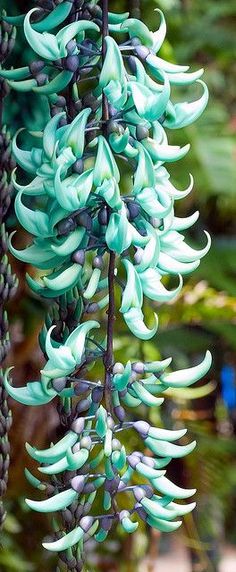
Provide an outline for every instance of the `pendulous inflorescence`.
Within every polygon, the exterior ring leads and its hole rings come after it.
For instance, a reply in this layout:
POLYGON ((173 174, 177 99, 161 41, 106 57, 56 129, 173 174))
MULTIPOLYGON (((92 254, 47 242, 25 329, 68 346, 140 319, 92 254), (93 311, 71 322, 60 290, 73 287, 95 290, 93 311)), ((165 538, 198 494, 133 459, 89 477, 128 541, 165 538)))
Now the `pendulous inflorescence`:
POLYGON ((177 501, 191 497, 195 491, 180 488, 166 477, 166 468, 172 459, 183 457, 194 449, 196 443, 176 444, 187 432, 183 429, 174 431, 153 427, 144 419, 139 419, 136 409, 141 405, 159 407, 168 388, 188 387, 206 374, 212 364, 209 351, 201 364, 186 370, 169 372, 171 358, 162 361, 115 363, 113 352, 114 317, 119 311, 128 329, 140 340, 149 340, 157 333, 158 317, 154 313, 153 324, 146 323, 143 306, 144 298, 159 303, 173 300, 181 290, 184 276, 195 270, 210 247, 210 237, 206 232, 206 245, 199 251, 187 245, 183 233, 197 221, 199 212, 183 219, 175 215, 175 202, 186 197, 193 189, 193 177, 185 191, 177 190, 169 178, 168 165, 182 159, 189 150, 189 144, 182 147, 168 144, 168 131, 188 126, 200 117, 208 102, 208 89, 201 78, 203 71, 189 72, 188 67, 167 62, 158 55, 166 35, 166 23, 161 10, 155 10, 160 23, 157 32, 151 32, 144 23, 125 14, 108 13, 106 2, 60 2, 45 11, 43 2, 23 16, 5 19, 9 23, 23 26, 26 40, 35 54, 35 59, 27 66, 17 69, 1 70, 1 75, 12 89, 24 92, 31 91, 48 98, 50 117, 43 132, 30 133, 35 142, 27 147, 24 131, 16 133, 13 142, 13 151, 17 164, 27 175, 27 184, 18 183, 17 172, 12 173, 16 191, 15 210, 21 226, 32 235, 32 242, 23 250, 18 250, 16 236, 11 236, 9 247, 13 255, 37 268, 37 278, 27 275, 27 282, 34 293, 54 303, 47 316, 40 337, 40 343, 46 361, 37 381, 29 381, 19 389, 12 385, 9 369, 5 376, 5 386, 9 394, 19 402, 34 406, 43 405, 55 399, 59 404, 59 414, 65 428, 64 437, 44 451, 27 444, 29 455, 39 463, 40 478, 33 476, 26 468, 26 477, 36 489, 48 491, 49 482, 51 494, 43 500, 25 500, 36 511, 62 514, 62 521, 53 539, 42 544, 47 550, 64 553, 69 569, 82 570, 87 541, 92 537, 98 542, 104 542, 114 524, 119 524, 128 533, 135 532, 141 520, 163 532, 175 531, 181 524, 181 517, 193 509, 196 503, 181 504, 177 501), (172 98, 172 86, 189 86, 196 84, 201 94, 197 101, 176 103, 172 98), (98 359, 104 366, 104 379, 90 380, 90 370, 98 359), (107 336, 101 339, 97 317, 102 311, 108 313, 107 336), (140 451, 129 450, 129 436, 133 431, 140 436, 140 451), (173 276, 177 283, 173 290, 166 289, 167 276, 173 276), (130 174, 128 186, 123 180, 123 167, 128 165, 130 174), (120 508, 120 498, 126 496, 127 511, 120 508), (119 291, 120 305, 116 309, 114 292, 119 291), (99 498, 101 514, 95 512, 99 498), (143 453, 148 448, 152 454, 148 456, 143 453))

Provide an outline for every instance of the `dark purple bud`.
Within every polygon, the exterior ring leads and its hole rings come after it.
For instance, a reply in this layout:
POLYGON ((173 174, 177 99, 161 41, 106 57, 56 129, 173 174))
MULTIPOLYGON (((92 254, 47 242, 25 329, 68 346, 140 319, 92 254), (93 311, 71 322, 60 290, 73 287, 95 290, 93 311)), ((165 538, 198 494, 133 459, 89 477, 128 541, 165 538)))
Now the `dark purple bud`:
POLYGON ((100 403, 103 397, 104 389, 102 386, 101 387, 97 387, 93 389, 92 394, 92 399, 93 403, 100 403))
POLYGON ((134 422, 133 427, 137 432, 141 434, 144 439, 146 439, 148 435, 150 429, 150 425, 147 422, 143 421, 136 421, 138 422, 134 422))
POLYGON ((75 230, 76 226, 75 220, 71 218, 67 218, 59 222, 57 226, 58 234, 61 236, 67 235, 68 234, 74 230, 75 230))
POLYGON ((82 395, 82 394, 87 392, 88 391, 90 387, 88 383, 84 382, 78 382, 74 387, 74 392, 76 396, 82 395))
POLYGON ((34 75, 39 74, 45 66, 45 62, 42 60, 34 60, 29 64, 29 68, 33 76, 34 75))
POLYGON ((44 86, 48 79, 48 75, 44 73, 40 73, 38 74, 37 74, 35 78, 37 82, 38 87, 39 86, 44 86))
POLYGON ((57 378, 53 380, 52 384, 55 391, 60 392, 64 389, 65 389, 67 383, 67 379, 64 377, 60 378, 57 378))
POLYGON ((69 55, 65 60, 65 65, 64 63, 65 69, 66 69, 73 72, 76 72, 79 67, 79 57, 76 55, 69 55))
POLYGON ((84 170, 84 163, 82 159, 77 159, 75 163, 74 163, 72 167, 73 171, 74 172, 80 174, 82 174, 84 170))
POLYGON ((71 480, 71 485, 72 489, 76 491, 79 495, 81 493, 84 487, 85 480, 84 476, 80 475, 79 475, 75 477, 71 480))
POLYGON ((143 250, 141 248, 137 248, 137 249, 134 255, 134 260, 135 264, 139 265, 141 261, 143 256, 143 250))
POLYGON ((91 305, 90 303, 86 309, 86 312, 89 313, 94 313, 98 311, 99 309, 99 307, 97 303, 91 303, 91 305))
POLYGON ((140 125, 139 124, 136 128, 136 136, 139 141, 140 141, 149 137, 149 130, 146 126, 140 125))
POLYGON ((104 486, 105 490, 112 494, 118 490, 120 481, 120 477, 115 477, 117 478, 110 479, 106 479, 104 486))
POLYGON ((114 422, 113 418, 109 415, 107 419, 107 425, 109 429, 113 430, 114 428, 115 423, 114 422))
POLYGON ((138 203, 130 202, 129 202, 127 206, 129 214, 129 218, 131 221, 135 219, 136 218, 140 215, 141 209, 140 205, 138 203))
POLYGON ((66 47, 68 54, 72 54, 74 51, 76 47, 76 44, 75 40, 71 40, 67 43, 66 47))
POLYGON ((117 406, 114 408, 114 412, 116 416, 120 422, 123 422, 125 418, 125 411, 123 407, 121 406, 117 406))
POLYGON ((65 97, 61 96, 58 96, 56 101, 56 105, 59 107, 60 107, 64 108, 66 105, 66 101, 65 97))
POLYGON ((71 510, 66 509, 64 511, 63 509, 62 516, 63 514, 63 519, 65 520, 67 524, 71 525, 73 521, 73 516, 70 511, 71 510))
POLYGON ((86 212, 82 212, 76 217, 76 221, 79 226, 83 226, 84 227, 89 231, 91 230, 92 226, 92 220, 90 215, 86 212))
POLYGON ((83 417, 77 418, 79 419, 74 420, 71 426, 71 430, 75 432, 75 433, 79 435, 84 429, 85 423, 85 419, 83 417))
POLYGON ((72 256, 72 261, 83 266, 85 261, 85 250, 81 249, 75 251, 72 256))
POLYGON ((101 519, 100 523, 103 530, 108 531, 110 530, 112 526, 112 523, 113 519, 111 518, 105 517, 101 519))
POLYGON ((106 226, 108 222, 108 217, 107 208, 105 207, 99 211, 98 218, 99 224, 103 226, 106 226))
POLYGON ((78 100, 74 103, 74 105, 75 111, 79 113, 82 110, 83 106, 82 101, 78 100))
POLYGON ((93 268, 102 269, 103 267, 103 257, 98 255, 93 259, 93 268))
POLYGON ((88 410, 90 406, 91 402, 89 399, 83 399, 77 404, 76 409, 77 413, 79 414, 83 412, 88 410))
POLYGON ((93 525, 94 519, 95 518, 88 516, 86 516, 82 518, 79 524, 80 526, 84 531, 84 532, 88 532, 88 531, 91 527, 93 525))

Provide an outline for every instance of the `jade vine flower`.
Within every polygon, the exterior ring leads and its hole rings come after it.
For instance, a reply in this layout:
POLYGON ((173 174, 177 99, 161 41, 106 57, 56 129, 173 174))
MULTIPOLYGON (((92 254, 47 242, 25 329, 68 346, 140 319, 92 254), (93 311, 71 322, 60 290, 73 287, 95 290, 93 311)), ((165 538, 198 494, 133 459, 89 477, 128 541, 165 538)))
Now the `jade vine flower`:
MULTIPOLYGON (((193 188, 193 177, 186 191, 177 190, 169 179, 168 164, 183 159, 189 150, 188 144, 182 147, 169 145, 167 134, 169 129, 178 129, 191 124, 202 114, 208 102, 208 90, 201 78, 203 70, 188 73, 188 68, 165 61, 157 55, 165 39, 166 27, 164 15, 159 9, 160 27, 154 34, 143 23, 124 14, 108 14, 108 33, 104 34, 103 9, 96 0, 92 2, 81 1, 76 19, 72 2, 62 2, 45 17, 35 8, 23 16, 7 19, 11 24, 23 25, 26 40, 39 59, 18 70, 0 70, 12 89, 28 92, 32 90, 47 96, 51 115, 43 132, 31 133, 36 143, 28 149, 18 141, 25 135, 17 133, 12 144, 16 162, 31 180, 28 184, 20 184, 14 171, 13 180, 16 191, 15 210, 21 226, 32 235, 32 242, 20 252, 14 245, 16 239, 11 236, 9 248, 17 258, 35 266, 40 272, 39 280, 27 275, 27 282, 35 294, 54 300, 56 307, 48 315, 39 341, 47 359, 39 381, 28 382, 23 388, 14 388, 7 372, 4 383, 10 395, 20 402, 30 405, 41 405, 57 397, 64 406, 77 399, 76 414, 64 437, 48 449, 41 451, 27 444, 28 453, 38 462, 41 475, 56 476, 66 474, 66 479, 54 486, 54 494, 45 500, 25 502, 33 509, 42 512, 62 511, 77 503, 76 522, 50 542, 43 543, 46 549, 58 552, 77 547, 78 569, 82 569, 84 545, 91 536, 98 542, 104 542, 113 523, 119 523, 127 533, 135 532, 141 520, 163 532, 175 530, 182 524, 180 518, 192 510, 196 504, 179 505, 173 499, 186 499, 196 492, 178 487, 166 478, 166 468, 172 459, 185 456, 195 448, 195 442, 181 445, 174 443, 185 435, 185 430, 171 431, 150 426, 146 420, 137 420, 136 407, 159 407, 168 388, 188 387, 204 376, 212 365, 209 351, 200 364, 190 369, 173 372, 168 371, 171 361, 114 363, 106 340, 102 342, 89 330, 99 328, 99 322, 88 319, 92 313, 107 309, 110 321, 114 310, 111 306, 112 288, 116 280, 121 299, 119 311, 132 334, 142 340, 150 340, 158 330, 158 316, 154 313, 153 324, 146 324, 143 311, 144 298, 159 303, 173 300, 182 288, 184 275, 194 271, 210 248, 210 237, 206 231, 206 245, 198 251, 186 244, 183 232, 196 222, 199 212, 183 219, 175 216, 175 202, 187 196, 193 188), (203 93, 197 101, 178 103, 172 102, 172 86, 188 86, 195 83, 203 93), (138 451, 130 452, 118 433, 135 430, 154 456, 149 457, 138 451), (88 368, 101 356, 104 362, 107 383, 89 381, 88 368), (90 516, 98 490, 102 500, 102 516, 90 516), (129 162, 130 174, 128 189, 123 185, 123 164, 129 162), (119 509, 119 495, 129 495, 129 510, 119 509), (73 304, 73 325, 60 315, 73 304), (176 285, 172 291, 166 288, 166 276, 176 277, 176 285), (131 409, 130 420, 126 421, 127 409, 131 409), (115 261, 114 269, 110 270, 112 256, 115 261)), ((26 470, 26 478, 39 490, 46 490, 47 484, 26 470)))

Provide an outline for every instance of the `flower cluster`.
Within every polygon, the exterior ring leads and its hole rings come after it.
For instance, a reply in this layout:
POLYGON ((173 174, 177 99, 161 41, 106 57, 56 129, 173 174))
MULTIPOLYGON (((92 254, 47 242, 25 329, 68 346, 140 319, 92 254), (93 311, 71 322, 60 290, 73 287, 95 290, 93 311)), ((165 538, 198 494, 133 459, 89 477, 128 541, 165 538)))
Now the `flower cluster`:
MULTIPOLYGON (((143 23, 124 14, 108 14, 108 29, 104 37, 103 11, 98 2, 80 2, 77 11, 73 2, 61 2, 45 18, 36 8, 13 23, 23 23, 26 40, 40 58, 24 68, 0 71, 12 89, 32 91, 48 96, 51 116, 43 132, 34 133, 35 145, 28 150, 18 144, 19 133, 14 137, 13 150, 17 163, 31 180, 27 185, 20 185, 14 172, 13 179, 17 193, 15 207, 19 222, 33 237, 32 244, 19 252, 10 241, 11 252, 20 259, 35 266, 40 272, 40 281, 28 276, 28 284, 36 294, 57 301, 59 306, 76 299, 77 327, 62 327, 58 338, 55 334, 59 320, 48 319, 41 337, 41 345, 47 359, 40 381, 28 382, 24 388, 13 388, 6 373, 5 382, 9 394, 21 403, 36 405, 47 403, 57 395, 63 402, 76 398, 78 402, 71 427, 60 441, 42 452, 27 445, 28 453, 42 465, 39 469, 43 475, 57 476, 68 472, 67 482, 58 480, 51 497, 41 501, 26 500, 30 507, 41 512, 65 511, 75 503, 78 508, 70 523, 70 529, 51 542, 44 543, 45 548, 59 553, 77 545, 82 560, 85 542, 92 536, 99 542, 104 542, 113 524, 118 522, 128 534, 136 531, 140 518, 159 530, 168 532, 178 528, 182 522, 176 519, 193 509, 194 504, 182 505, 173 501, 190 497, 195 491, 182 489, 167 480, 165 468, 172 459, 184 456, 193 450, 195 443, 184 445, 174 444, 185 435, 185 430, 169 431, 152 427, 144 420, 127 421, 125 410, 143 405, 159 408, 163 401, 161 394, 171 387, 187 387, 205 375, 212 363, 209 351, 200 365, 183 371, 166 372, 171 360, 149 363, 138 362, 116 363, 109 354, 111 341, 109 331, 107 345, 90 336, 90 330, 99 327, 99 322, 89 319, 94 312, 107 308, 110 318, 113 282, 120 291, 120 311, 128 328, 140 340, 149 340, 157 333, 158 317, 154 315, 154 325, 146 324, 143 311, 144 297, 159 303, 171 300, 181 291, 184 275, 195 270, 210 247, 210 236, 202 250, 196 250, 186 244, 183 232, 196 222, 198 213, 182 219, 175 215, 175 202, 187 196, 193 188, 193 178, 185 191, 180 191, 171 183, 167 165, 183 158, 190 148, 168 144, 167 131, 190 125, 201 115, 208 101, 207 88, 200 78, 204 70, 188 73, 188 67, 170 63, 157 56, 167 33, 164 15, 158 10, 160 27, 154 34, 143 23), (172 86, 188 86, 197 83, 203 93, 197 101, 180 103, 172 101, 172 86), (148 457, 139 451, 129 452, 124 434, 135 430, 154 456, 148 457), (88 365, 102 356, 106 371, 105 383, 88 380, 88 365), (102 497, 103 514, 95 517, 93 506, 98 490, 102 497), (167 290, 165 282, 168 275, 176 277, 177 285, 173 290, 167 290), (130 182, 124 187, 122 172, 124 164, 129 164, 130 182), (119 495, 128 495, 128 510, 119 510, 119 495), (137 474, 139 486, 132 484, 137 474), (115 262, 111 271, 111 256, 115 262)), ((26 476, 36 488, 43 489, 46 485, 27 471, 26 476)))

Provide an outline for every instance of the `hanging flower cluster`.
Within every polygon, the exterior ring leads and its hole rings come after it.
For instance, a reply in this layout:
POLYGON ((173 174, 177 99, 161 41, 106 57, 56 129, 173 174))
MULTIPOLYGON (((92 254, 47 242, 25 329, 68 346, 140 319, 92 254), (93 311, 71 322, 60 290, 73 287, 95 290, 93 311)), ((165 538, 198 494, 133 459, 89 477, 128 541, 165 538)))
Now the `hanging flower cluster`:
MULTIPOLYGON (((193 178, 185 191, 178 191, 171 182, 167 165, 183 158, 189 150, 189 144, 182 147, 169 145, 167 135, 169 129, 178 129, 191 124, 201 115, 208 101, 207 88, 200 78, 204 70, 188 73, 188 67, 170 63, 157 56, 167 33, 164 15, 157 9, 160 27, 154 34, 143 23, 124 14, 108 13, 108 27, 104 38, 104 12, 98 1, 61 2, 47 15, 35 8, 25 16, 14 19, 14 23, 23 23, 26 40, 40 59, 23 68, 0 71, 12 88, 21 91, 32 91, 48 96, 51 116, 43 132, 32 133, 36 143, 28 150, 18 142, 23 135, 17 133, 12 144, 17 164, 27 173, 30 183, 20 185, 14 172, 13 179, 16 192, 15 209, 19 222, 34 238, 25 250, 18 251, 11 236, 10 249, 15 256, 39 269, 40 280, 27 276, 28 284, 36 294, 57 301, 57 310, 48 315, 40 340, 47 360, 39 381, 28 382, 23 388, 12 387, 8 371, 5 377, 6 388, 13 398, 28 405, 43 405, 58 396, 62 404, 78 402, 71 425, 60 441, 42 452, 27 444, 28 453, 39 463, 42 475, 53 476, 54 494, 43 501, 26 501, 32 509, 43 512, 67 511, 76 506, 66 532, 58 532, 56 540, 44 543, 45 548, 58 553, 77 546, 77 559, 82 565, 85 542, 92 537, 103 543, 113 524, 119 522, 127 533, 136 531, 140 519, 161 531, 174 531, 181 525, 179 518, 194 508, 194 503, 183 505, 173 501, 190 497, 195 491, 182 489, 168 480, 165 468, 172 459, 185 456, 193 450, 195 443, 180 445, 175 443, 185 434, 185 430, 171 431, 153 427, 143 420, 129 421, 129 410, 142 404, 157 408, 164 402, 160 395, 170 388, 188 387, 205 375, 212 363, 209 351, 200 365, 190 369, 168 373, 171 359, 150 363, 114 363, 110 350, 109 318, 107 341, 100 343, 93 330, 99 327, 99 322, 90 319, 93 313, 107 308, 109 317, 114 310, 111 306, 115 281, 121 297, 119 311, 132 334, 142 340, 150 340, 157 333, 158 319, 154 314, 154 325, 146 324, 143 309, 144 297, 159 303, 171 300, 181 291, 184 275, 195 270, 210 247, 210 236, 202 250, 195 250, 186 244, 183 232, 196 222, 198 213, 183 219, 175 216, 175 202, 187 196, 193 188, 193 178), (175 103, 172 99, 172 86, 188 86, 195 83, 203 93, 196 102, 175 103), (145 456, 142 452, 128 450, 125 433, 136 431, 153 456, 145 456), (102 357, 106 369, 105 381, 92 382, 88 378, 88 365, 102 357), (74 303, 72 324, 60 318, 58 308, 67 308, 74 303), (103 513, 95 517, 93 506, 97 493, 102 500, 103 513), (122 172, 124 164, 128 164, 130 175, 128 189, 124 187, 122 172), (166 276, 176 276, 176 287, 170 291, 165 287, 166 276), (127 510, 119 509, 119 497, 127 495, 127 510), (66 484, 56 476, 67 473, 66 484), (136 474, 140 485, 132 484, 136 474)), ((46 489, 46 484, 27 471, 26 476, 37 489, 46 489)))
MULTIPOLYGON (((7 129, 3 124, 3 113, 4 101, 9 89, 4 79, 0 78, 0 225, 1 229, 0 242, 0 364, 2 365, 9 351, 10 345, 9 326, 6 308, 6 304, 16 291, 17 287, 17 281, 16 276, 12 274, 12 270, 8 258, 8 234, 5 226, 8 211, 11 201, 12 188, 11 177, 11 172, 15 165, 15 163, 11 155, 11 140, 10 135, 7 129)), ((7 393, 4 387, 3 380, 3 370, 0 368, 0 528, 5 520, 6 513, 2 503, 2 498, 6 492, 8 480, 8 471, 10 460, 10 447, 8 435, 11 424, 12 418, 8 403, 7 393)), ((11 25, 3 21, 0 24, 0 63, 4 62, 14 47, 16 29, 11 25)))

